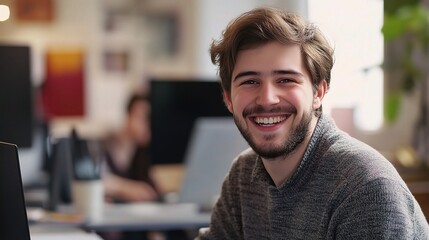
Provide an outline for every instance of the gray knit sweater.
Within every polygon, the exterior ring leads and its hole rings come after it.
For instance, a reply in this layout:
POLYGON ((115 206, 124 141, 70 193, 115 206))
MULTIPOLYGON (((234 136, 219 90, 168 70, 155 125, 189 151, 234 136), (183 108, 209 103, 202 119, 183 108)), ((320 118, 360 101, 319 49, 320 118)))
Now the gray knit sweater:
POLYGON ((221 196, 213 210, 210 229, 197 238, 202 239, 314 239, 429 239, 429 227, 420 207, 395 169, 385 158, 372 148, 354 139, 337 129, 333 121, 325 116, 321 116, 299 167, 287 182, 280 187, 276 187, 265 169, 259 156, 249 149, 238 156, 223 184, 221 196))

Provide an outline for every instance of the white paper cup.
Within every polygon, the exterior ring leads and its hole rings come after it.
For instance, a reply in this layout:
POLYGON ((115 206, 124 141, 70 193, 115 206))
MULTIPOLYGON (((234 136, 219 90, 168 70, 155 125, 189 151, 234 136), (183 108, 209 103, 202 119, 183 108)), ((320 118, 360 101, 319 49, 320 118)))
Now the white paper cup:
POLYGON ((104 196, 104 192, 102 180, 94 180, 78 181, 74 180, 72 184, 73 198, 73 204, 76 210, 83 216, 86 221, 95 221, 100 220, 103 216, 104 196))

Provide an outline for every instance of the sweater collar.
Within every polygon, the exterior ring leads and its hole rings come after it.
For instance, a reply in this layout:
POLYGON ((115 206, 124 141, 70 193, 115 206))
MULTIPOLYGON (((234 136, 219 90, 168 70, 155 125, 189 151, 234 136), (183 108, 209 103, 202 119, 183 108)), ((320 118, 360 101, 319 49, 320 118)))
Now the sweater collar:
MULTIPOLYGON (((327 128, 331 124, 328 117, 322 114, 317 123, 314 131, 305 151, 302 159, 297 169, 288 180, 277 189, 284 191, 289 191, 295 189, 306 181, 311 174, 314 163, 318 158, 317 156, 314 156, 316 146, 320 139, 323 134, 323 130, 327 128)), ((274 187, 274 183, 263 165, 262 158, 258 155, 253 168, 252 177, 252 181, 261 182, 274 187)))

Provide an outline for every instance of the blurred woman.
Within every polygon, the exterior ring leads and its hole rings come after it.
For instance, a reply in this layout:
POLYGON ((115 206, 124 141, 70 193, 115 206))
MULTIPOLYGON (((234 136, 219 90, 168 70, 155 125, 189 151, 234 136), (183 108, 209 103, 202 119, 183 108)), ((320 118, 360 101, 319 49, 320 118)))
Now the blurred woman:
POLYGON ((135 94, 131 96, 127 103, 125 120, 124 125, 120 131, 109 136, 106 141, 106 150, 107 148, 106 158, 107 170, 104 175, 105 196, 108 201, 117 202, 128 202, 151 201, 157 200, 159 196, 155 185, 150 176, 149 165, 149 146, 151 138, 150 125, 150 104, 148 98, 142 95, 135 94))

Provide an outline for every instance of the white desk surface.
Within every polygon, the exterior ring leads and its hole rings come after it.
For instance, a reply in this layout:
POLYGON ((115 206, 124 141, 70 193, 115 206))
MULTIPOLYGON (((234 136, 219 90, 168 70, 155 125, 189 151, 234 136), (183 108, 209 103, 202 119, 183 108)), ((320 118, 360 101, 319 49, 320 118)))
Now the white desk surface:
POLYGON ((95 233, 90 233, 86 232, 79 228, 55 225, 47 225, 42 224, 38 225, 30 225, 30 232, 31 240, 77 240, 75 239, 84 240, 102 240, 102 238, 95 233))
POLYGON ((52 234, 52 229, 58 229, 55 233, 60 233, 67 232, 71 229, 80 229, 82 234, 82 229, 91 232, 99 232, 115 230, 118 231, 129 231, 160 230, 197 229, 209 226, 211 213, 209 212, 201 212, 195 204, 187 203, 144 203, 110 204, 105 203, 103 206, 103 211, 100 219, 88 221, 84 221, 80 215, 76 214, 70 205, 61 206, 58 213, 48 214, 40 209, 32 209, 27 211, 29 218, 34 223, 30 225, 31 234, 42 233, 46 233, 45 228, 49 228, 49 233, 52 234))
POLYGON ((201 227, 207 227, 210 222, 210 212, 200 212, 196 205, 184 203, 171 204, 159 203, 135 203, 131 204, 105 204, 103 211, 102 218, 100 219, 85 223, 83 227, 85 229, 93 231, 118 230, 163 230, 186 229, 197 229, 201 227))
POLYGON ((31 239, 34 240, 78 240, 76 239, 83 240, 102 240, 102 238, 96 234, 94 233, 86 233, 82 232, 78 233, 77 232, 75 233, 41 233, 31 234, 31 239))

